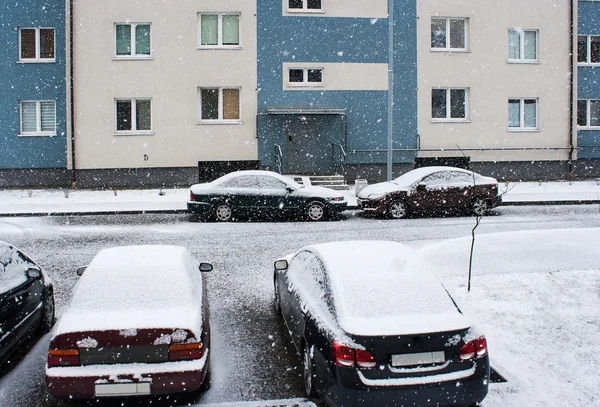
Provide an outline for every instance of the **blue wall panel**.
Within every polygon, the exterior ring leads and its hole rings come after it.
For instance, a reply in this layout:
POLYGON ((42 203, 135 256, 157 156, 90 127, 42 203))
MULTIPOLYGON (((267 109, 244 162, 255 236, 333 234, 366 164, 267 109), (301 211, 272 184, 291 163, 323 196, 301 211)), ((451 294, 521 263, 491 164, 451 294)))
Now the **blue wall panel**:
MULTIPOLYGON (((282 0, 258 0, 258 115, 259 158, 265 165, 273 165, 273 144, 283 142, 283 136, 274 123, 281 120, 265 115, 268 108, 325 108, 346 109, 346 163, 357 164, 386 163, 388 91, 332 90, 298 90, 288 91, 283 88, 283 62, 363 63, 388 63, 388 19, 338 17, 282 16, 282 0)), ((412 151, 397 151, 394 155, 394 162, 413 162, 416 156, 417 140, 417 104, 416 39, 416 2, 407 0, 400 0, 395 3, 396 22, 394 59, 395 63, 394 149, 403 149, 412 151)))
MULTIPOLYGON (((587 35, 600 35, 600 2, 594 1, 586 1, 580 0, 578 3, 578 34, 587 35)), ((578 99, 600 99, 600 66, 578 66, 578 99)), ((578 158, 600 158, 600 132, 589 130, 578 130, 578 158)))
POLYGON ((65 1, 24 0, 18 1, 2 2, 0 6, 0 42, 4 50, 0 61, 0 74, 2 86, 2 97, 0 101, 0 169, 37 168, 66 168, 66 90, 65 67, 65 1), (23 100, 56 100, 57 130, 55 137, 19 137, 20 127, 20 114, 19 103, 23 100), (18 27, 51 27, 55 29, 55 63, 19 63, 18 27))

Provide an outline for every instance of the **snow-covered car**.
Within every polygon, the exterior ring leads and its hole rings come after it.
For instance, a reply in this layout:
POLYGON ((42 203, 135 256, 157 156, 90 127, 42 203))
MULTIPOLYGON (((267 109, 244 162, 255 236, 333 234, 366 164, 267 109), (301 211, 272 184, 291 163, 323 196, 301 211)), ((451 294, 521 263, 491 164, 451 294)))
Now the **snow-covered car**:
POLYGON ((201 386, 209 369, 210 330, 205 277, 203 272, 212 270, 211 263, 199 263, 188 250, 182 247, 157 245, 153 246, 130 246, 105 249, 99 252, 84 270, 77 270, 81 277, 76 285, 70 302, 52 332, 46 371, 46 380, 49 393, 58 398, 83 398, 149 395, 197 391, 201 386))
POLYGON ((38 265, 18 249, 6 242, 0 240, 0 365, 6 361, 21 342, 37 330, 48 332, 53 326, 55 319, 55 305, 53 293, 53 286, 49 278, 38 265))
POLYGON ((307 247, 274 262, 274 309, 282 315, 293 342, 301 355, 304 368, 303 375, 305 390, 309 397, 318 396, 332 406, 420 406, 473 405, 484 399, 488 391, 489 363, 486 340, 463 314, 428 264, 409 248, 397 242, 373 241, 350 241, 318 244, 307 247))
POLYGON ((228 221, 234 218, 255 216, 260 217, 303 217, 312 221, 319 221, 330 217, 334 217, 346 209, 347 202, 344 196, 337 191, 327 188, 315 186, 304 186, 287 177, 271 171, 251 170, 230 173, 209 183, 197 184, 190 187, 190 198, 186 205, 189 212, 212 218, 219 221, 228 221))
POLYGON ((483 215, 490 209, 502 203, 497 180, 461 168, 434 166, 436 167, 423 167, 410 171, 391 181, 373 184, 366 187, 359 192, 357 199, 357 206, 367 213, 383 215, 396 219, 404 218, 410 214, 426 215, 444 213, 466 213, 470 212, 476 215, 483 215))

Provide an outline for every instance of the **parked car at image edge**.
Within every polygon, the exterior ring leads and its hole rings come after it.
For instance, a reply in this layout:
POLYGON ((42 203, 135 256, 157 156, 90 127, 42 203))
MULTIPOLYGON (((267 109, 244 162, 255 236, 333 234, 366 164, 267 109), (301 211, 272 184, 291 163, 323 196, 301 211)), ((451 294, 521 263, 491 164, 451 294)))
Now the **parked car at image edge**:
POLYGON ((357 199, 358 207, 367 213, 385 215, 390 218, 399 219, 404 218, 412 214, 425 215, 448 213, 472 213, 476 215, 483 215, 490 209, 500 204, 502 199, 498 192, 498 183, 496 179, 480 175, 471 171, 458 168, 436 166, 438 167, 423 167, 408 172, 392 181, 373 184, 366 187, 359 192, 357 199))
POLYGON ((0 365, 6 362, 19 344, 36 330, 47 333, 52 327, 55 320, 55 305, 53 293, 53 286, 49 278, 38 265, 18 249, 6 242, 0 240, 0 365))
POLYGON ((318 396, 330 405, 347 407, 356 406, 470 406, 483 400, 488 392, 489 362, 486 339, 466 318, 427 264, 413 251, 400 243, 379 241, 356 241, 318 244, 306 247, 274 263, 274 301, 276 313, 281 314, 296 348, 302 356, 304 387, 308 397, 318 396))
POLYGON ((187 211, 220 221, 228 221, 240 217, 258 216, 297 217, 305 218, 311 221, 319 221, 330 217, 334 217, 346 209, 347 201, 343 195, 331 189, 315 186, 307 186, 301 185, 287 177, 271 171, 251 170, 230 173, 211 182, 192 185, 190 189, 190 199, 187 203, 187 211))
POLYGON ((204 272, 212 270, 210 263, 199 263, 188 250, 182 247, 157 245, 153 246, 129 246, 106 249, 99 252, 85 269, 77 270, 81 277, 76 285, 70 302, 52 332, 46 371, 46 380, 49 393, 57 398, 90 398, 150 395, 196 391, 201 387, 209 368, 210 328, 204 272))

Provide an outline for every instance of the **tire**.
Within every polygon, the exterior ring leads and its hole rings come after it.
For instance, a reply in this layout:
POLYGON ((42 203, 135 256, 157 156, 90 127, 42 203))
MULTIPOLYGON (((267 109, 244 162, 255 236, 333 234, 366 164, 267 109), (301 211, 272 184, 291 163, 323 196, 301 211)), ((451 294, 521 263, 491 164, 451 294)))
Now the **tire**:
POLYGON ((486 199, 479 197, 480 198, 476 198, 472 201, 471 208, 471 213, 475 216, 482 216, 486 214, 489 208, 489 205, 486 199))
POLYGON ((213 211, 214 217, 217 221, 222 222, 230 221, 231 220, 233 211, 231 206, 227 203, 225 202, 221 202, 223 203, 220 203, 215 206, 213 211))
POLYGON ((317 393, 314 387, 314 362, 310 352, 310 349, 305 342, 303 348, 303 382, 305 390, 306 396, 309 398, 313 398, 317 397, 317 393))
POLYGON ((55 303, 52 290, 49 290, 46 295, 46 298, 44 302, 42 320, 40 326, 41 332, 45 333, 49 332, 52 328, 55 322, 55 303))
POLYGON ((392 200, 388 205, 387 210, 387 214, 388 218, 393 219, 403 219, 407 217, 408 213, 408 208, 405 202, 401 200, 392 200))
POLYGON ((276 284, 276 280, 274 283, 274 297, 273 302, 274 310, 277 315, 281 316, 281 310, 280 295, 277 283, 276 284))
POLYGON ((308 204, 306 208, 306 216, 309 221, 323 221, 326 217, 326 212, 324 204, 320 202, 315 201, 308 204))

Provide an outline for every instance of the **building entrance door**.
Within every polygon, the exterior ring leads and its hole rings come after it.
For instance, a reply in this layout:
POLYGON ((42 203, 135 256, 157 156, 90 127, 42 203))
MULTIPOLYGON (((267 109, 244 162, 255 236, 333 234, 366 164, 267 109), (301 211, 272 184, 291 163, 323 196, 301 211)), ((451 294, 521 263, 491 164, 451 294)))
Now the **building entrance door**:
POLYGON ((318 131, 318 127, 315 122, 303 117, 299 118, 301 119, 288 124, 286 131, 286 172, 291 173, 312 173, 318 171, 319 139, 320 135, 318 131))

